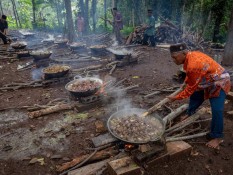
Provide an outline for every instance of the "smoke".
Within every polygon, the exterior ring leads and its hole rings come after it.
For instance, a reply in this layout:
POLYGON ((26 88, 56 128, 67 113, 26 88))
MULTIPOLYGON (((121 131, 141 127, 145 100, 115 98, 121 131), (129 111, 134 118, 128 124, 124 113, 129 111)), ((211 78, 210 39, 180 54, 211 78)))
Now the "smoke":
POLYGON ((39 67, 41 68, 36 68, 32 70, 31 75, 33 80, 38 80, 42 79, 43 74, 42 71, 43 67, 39 67))
POLYGON ((112 46, 114 47, 119 45, 119 44, 115 36, 112 36, 113 43, 112 46))
POLYGON ((108 96, 112 98, 111 105, 110 103, 108 107, 111 109, 114 108, 118 110, 129 109, 133 108, 132 101, 129 97, 128 99, 126 95, 126 90, 124 90, 124 86, 115 86, 116 82, 117 84, 116 78, 110 76, 106 76, 108 77, 105 77, 106 86, 105 91, 108 96))
POLYGON ((111 48, 107 48, 108 51, 116 55, 130 55, 134 52, 130 50, 128 50, 124 49, 126 48, 120 49, 116 49, 118 50, 111 48))

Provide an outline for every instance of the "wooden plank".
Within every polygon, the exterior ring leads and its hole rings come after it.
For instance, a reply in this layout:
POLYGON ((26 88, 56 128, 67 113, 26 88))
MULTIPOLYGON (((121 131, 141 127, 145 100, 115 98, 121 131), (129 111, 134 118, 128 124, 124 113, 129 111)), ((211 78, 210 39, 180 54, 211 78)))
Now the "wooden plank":
POLYGON ((126 157, 108 162, 108 171, 110 175, 141 175, 142 173, 139 166, 135 163, 134 162, 131 158, 127 156, 128 157, 126 157))
POLYGON ((110 134, 111 133, 105 133, 107 134, 100 135, 91 139, 93 144, 94 144, 95 147, 99 147, 105 145, 109 143, 112 143, 118 141, 118 139, 117 139, 110 134))
POLYGON ((104 167, 108 161, 112 160, 111 159, 107 159, 96 163, 90 164, 83 167, 69 172, 68 175, 91 175, 96 173, 96 172, 104 167))
POLYGON ((191 145, 186 142, 182 141, 175 141, 173 142, 169 142, 166 144, 167 148, 167 151, 169 155, 171 160, 177 160, 175 159, 180 158, 186 156, 187 156, 191 153, 192 147, 191 145))

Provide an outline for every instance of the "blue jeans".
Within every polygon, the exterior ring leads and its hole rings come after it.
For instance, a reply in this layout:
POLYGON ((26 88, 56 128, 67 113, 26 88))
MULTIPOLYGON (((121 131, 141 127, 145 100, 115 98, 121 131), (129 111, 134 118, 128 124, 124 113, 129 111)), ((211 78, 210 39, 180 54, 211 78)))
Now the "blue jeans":
MULTIPOLYGON (((222 89, 218 97, 210 98, 209 100, 211 105, 212 117, 211 127, 211 131, 209 136, 212 138, 222 138, 223 136, 223 119, 224 103, 226 96, 225 92, 222 89)), ((202 91, 197 91, 195 92, 190 96, 189 107, 187 111, 187 114, 190 116, 195 113, 197 108, 204 102, 204 90, 202 91)))

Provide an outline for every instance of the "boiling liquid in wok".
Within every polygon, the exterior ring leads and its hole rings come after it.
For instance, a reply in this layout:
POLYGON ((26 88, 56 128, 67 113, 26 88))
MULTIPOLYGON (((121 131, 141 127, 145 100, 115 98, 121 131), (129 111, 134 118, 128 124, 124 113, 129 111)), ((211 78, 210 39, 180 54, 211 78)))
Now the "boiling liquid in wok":
POLYGON ((85 92, 89 90, 93 90, 100 87, 102 85, 99 82, 90 80, 87 80, 83 81, 77 81, 73 83, 69 84, 67 88, 71 91, 78 92, 85 92))
POLYGON ((115 135, 116 135, 123 140, 130 142, 134 142, 139 143, 151 141, 155 140, 162 135, 163 129, 163 127, 161 123, 158 119, 153 117, 147 118, 141 117, 136 114, 134 114, 129 116, 123 117, 117 117, 113 118, 110 122, 110 128, 115 135))

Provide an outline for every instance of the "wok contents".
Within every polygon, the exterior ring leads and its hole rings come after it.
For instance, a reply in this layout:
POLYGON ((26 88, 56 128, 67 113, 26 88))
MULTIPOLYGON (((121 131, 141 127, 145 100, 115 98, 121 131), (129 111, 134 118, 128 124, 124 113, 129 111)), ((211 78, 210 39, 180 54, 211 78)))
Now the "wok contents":
POLYGON ((46 73, 54 73, 63 72, 68 70, 71 68, 69 66, 61 65, 53 65, 49 67, 44 69, 43 72, 46 73))
POLYGON ((163 127, 160 121, 156 118, 152 117, 148 118, 140 117, 136 114, 133 114, 133 115, 122 117, 113 118, 110 122, 110 128, 113 133, 121 139, 130 142, 134 142, 141 143, 155 140, 162 135, 163 130, 162 132, 163 127))
POLYGON ((100 88, 101 84, 101 83, 96 81, 90 80, 87 80, 83 81, 77 81, 73 83, 69 84, 67 88, 71 91, 78 92, 85 92, 89 90, 95 90, 96 88, 100 88))

